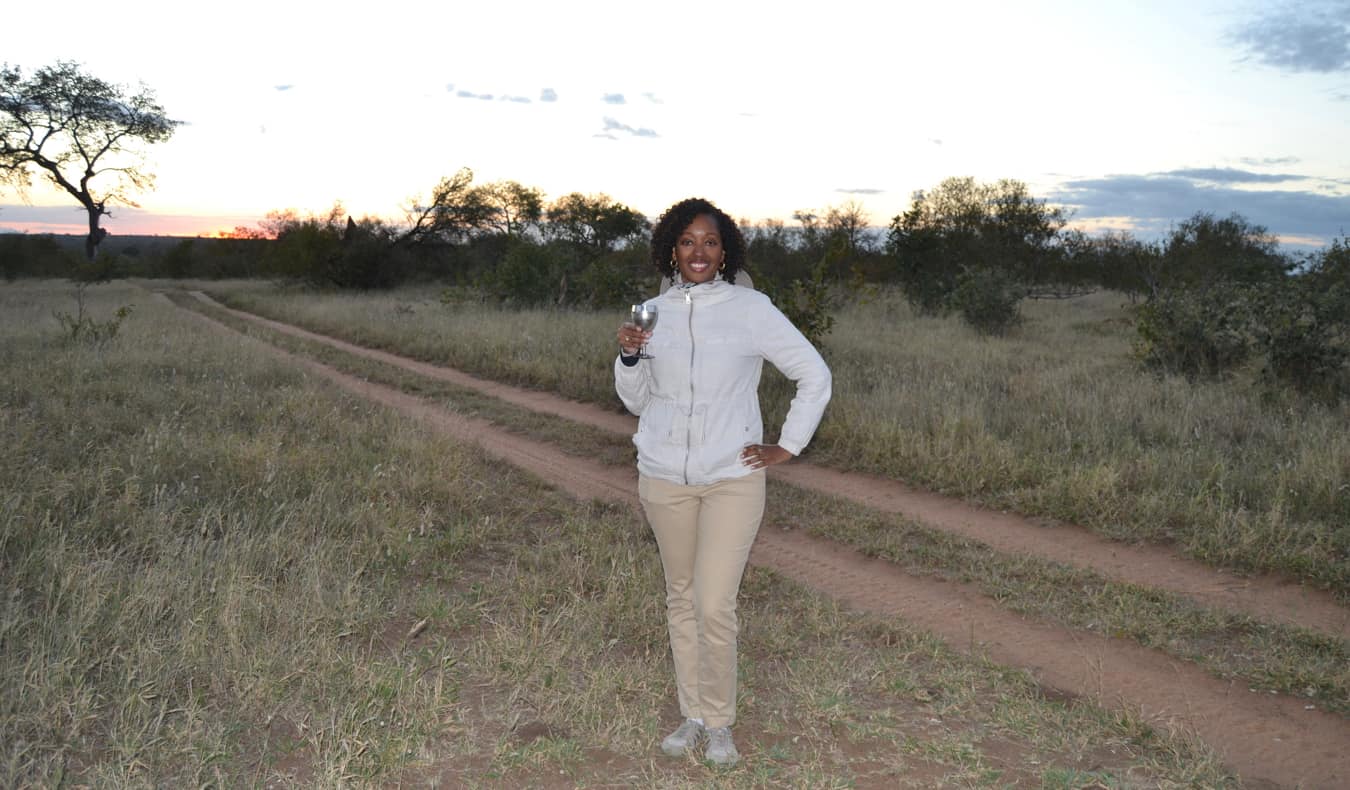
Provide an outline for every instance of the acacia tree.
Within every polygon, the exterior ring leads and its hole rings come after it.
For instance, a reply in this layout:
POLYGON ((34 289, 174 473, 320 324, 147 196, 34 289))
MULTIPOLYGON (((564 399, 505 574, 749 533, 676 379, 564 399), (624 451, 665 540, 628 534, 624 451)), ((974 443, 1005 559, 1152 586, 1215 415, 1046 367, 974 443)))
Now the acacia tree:
POLYGON ((415 198, 406 210, 407 229, 397 237, 396 244, 415 245, 431 242, 450 243, 466 240, 471 232, 484 226, 490 210, 484 203, 479 193, 472 187, 473 173, 469 168, 462 168, 452 176, 443 177, 433 189, 428 202, 415 198))
POLYGON ((587 195, 579 193, 570 193, 555 200, 547 209, 546 236, 564 243, 573 252, 564 263, 559 280, 557 302, 562 305, 568 301, 568 291, 572 278, 623 242, 639 238, 650 226, 646 218, 640 213, 604 194, 587 195))
POLYGON ((60 60, 53 66, 40 68, 26 79, 19 67, 0 66, 0 178, 25 191, 36 172, 75 198, 87 213, 89 230, 85 246, 86 256, 92 261, 107 232, 99 226, 102 216, 111 216, 108 206, 115 203, 136 207, 128 192, 150 188, 154 177, 145 170, 140 145, 167 141, 181 122, 169 119, 150 89, 143 84, 136 93, 83 72, 79 64, 60 60))
POLYGON ((537 188, 525 186, 515 181, 508 180, 493 182, 476 187, 472 191, 474 202, 482 207, 484 225, 507 237, 517 237, 528 228, 539 225, 543 214, 543 192, 537 188))
POLYGON ((589 260, 613 248, 616 243, 638 236, 650 226, 644 215, 604 194, 588 195, 577 193, 570 193, 555 200, 548 208, 547 214, 551 235, 571 244, 589 260))

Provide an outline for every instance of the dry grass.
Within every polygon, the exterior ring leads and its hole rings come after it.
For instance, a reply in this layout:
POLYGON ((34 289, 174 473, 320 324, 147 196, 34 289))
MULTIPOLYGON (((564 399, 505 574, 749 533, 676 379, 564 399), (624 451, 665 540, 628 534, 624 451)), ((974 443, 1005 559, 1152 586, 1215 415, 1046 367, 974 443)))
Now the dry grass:
POLYGON ((653 743, 674 718, 654 545, 638 520, 625 510, 575 503, 525 476, 283 367, 251 343, 208 331, 191 317, 128 286, 99 286, 90 297, 98 314, 132 301, 138 308, 115 341, 100 350, 63 342, 48 311, 69 293, 64 285, 25 284, 0 288, 0 584, 0 785, 182 786, 347 785, 511 786, 632 784, 658 786, 978 786, 1008 784, 1067 786, 1078 776, 1124 786, 1217 786, 1229 780, 1199 746, 1079 703, 1048 700, 1020 674, 954 655, 922 634, 850 614, 767 573, 751 573, 745 588, 741 767, 725 772, 653 756, 653 743))
MULTIPOLYGON (((824 349, 835 374, 835 396, 809 456, 816 462, 885 475, 1001 508, 1074 522, 1119 540, 1169 543, 1201 561, 1245 572, 1275 571, 1346 596, 1350 594, 1350 423, 1350 405, 1332 408, 1262 391, 1248 380, 1197 382, 1146 375, 1128 357, 1133 334, 1121 298, 1108 293, 1067 301, 1028 304, 1026 325, 1009 339, 983 339, 953 319, 917 318, 896 294, 884 293, 864 303, 845 306, 824 349)), ((337 336, 501 380, 602 404, 615 403, 609 371, 613 330, 621 316, 559 311, 505 312, 467 300, 443 306, 432 289, 411 289, 375 295, 319 294, 254 283, 212 284, 212 293, 236 306, 337 336)), ((765 377, 766 423, 778 424, 789 397, 787 384, 770 371, 765 377)))
POLYGON ((839 389, 817 461, 862 468, 923 484, 997 507, 1076 522, 1120 540, 1176 543, 1186 554, 1216 565, 1247 571, 1275 571, 1347 594, 1350 590, 1350 409, 1330 409, 1311 403, 1268 397, 1245 380, 1210 383, 1142 374, 1128 356, 1132 334, 1119 296, 1099 294, 1077 301, 1028 305, 1029 324, 1012 339, 983 340, 952 321, 910 318, 903 307, 888 299, 848 309, 831 344, 839 389))
MULTIPOLYGON (((975 541, 952 537, 897 516, 879 513, 853 503, 773 483, 768 516, 772 523, 799 527, 858 548, 868 555, 883 557, 912 573, 932 574, 972 584, 1009 609, 1066 626, 1126 638, 1200 665, 1221 678, 1240 678, 1251 687, 1295 695, 1335 712, 1350 713, 1350 647, 1335 637, 1197 605, 1180 595, 1107 580, 1090 571, 1026 556, 1006 555, 975 541)), ((184 294, 173 297, 183 306, 205 312, 241 331, 365 378, 394 386, 556 445, 567 452, 611 463, 632 465, 633 455, 630 439, 528 411, 461 388, 433 382, 393 366, 362 359, 317 342, 296 339, 204 305, 184 294)))

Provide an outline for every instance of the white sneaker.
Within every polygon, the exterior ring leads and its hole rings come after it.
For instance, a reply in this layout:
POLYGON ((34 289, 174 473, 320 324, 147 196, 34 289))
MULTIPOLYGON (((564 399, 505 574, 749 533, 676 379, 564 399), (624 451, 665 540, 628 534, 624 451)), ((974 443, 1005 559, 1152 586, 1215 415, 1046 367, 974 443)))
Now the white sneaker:
POLYGON ((708 744, 705 754, 706 759, 719 766, 730 766, 738 762, 739 754, 734 744, 729 727, 707 728, 708 744))
POLYGON ((692 747, 701 741, 706 733, 702 724, 692 719, 687 719, 673 732, 664 738, 660 745, 664 754, 674 757, 682 756, 692 747))

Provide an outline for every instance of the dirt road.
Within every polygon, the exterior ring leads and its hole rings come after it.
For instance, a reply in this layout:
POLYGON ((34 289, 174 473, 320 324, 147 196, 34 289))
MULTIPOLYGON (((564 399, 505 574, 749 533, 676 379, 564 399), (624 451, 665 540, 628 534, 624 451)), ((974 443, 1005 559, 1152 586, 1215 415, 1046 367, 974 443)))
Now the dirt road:
MULTIPOLYGON (((750 559, 859 609, 899 618, 937 634, 955 648, 984 654, 998 663, 1024 668, 1046 687, 1138 712, 1151 720, 1188 727, 1219 752, 1250 786, 1350 787, 1350 723, 1289 696, 1252 692, 1243 684, 1218 680, 1195 666, 1129 642, 1040 623, 1012 614, 967 586, 905 574, 892 565, 831 542, 765 524, 750 559)), ((1327 596, 1272 579, 1247 580, 1229 576, 1155 549, 1110 543, 1071 526, 1045 527, 1010 515, 990 512, 883 480, 796 463, 773 469, 781 480, 915 518, 925 524, 975 538, 1006 552, 1033 554, 1097 570, 1111 578, 1177 591, 1203 602, 1346 636, 1350 613, 1327 596)), ((316 361, 271 347, 272 352, 347 390, 421 420, 580 496, 635 504, 636 472, 567 456, 554 447, 505 432, 485 422, 466 418, 398 390, 358 379, 316 361)), ((237 316, 439 379, 471 387, 526 407, 621 432, 632 433, 633 419, 590 406, 476 379, 457 372, 353 345, 233 310, 237 316)), ((212 327, 225 327, 198 312, 212 327)))

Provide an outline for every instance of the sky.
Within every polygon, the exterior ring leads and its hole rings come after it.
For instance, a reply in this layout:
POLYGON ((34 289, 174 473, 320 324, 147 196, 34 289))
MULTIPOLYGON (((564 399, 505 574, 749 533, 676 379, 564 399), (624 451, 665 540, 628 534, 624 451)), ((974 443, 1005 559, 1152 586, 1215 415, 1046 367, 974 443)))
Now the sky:
MULTIPOLYGON (((9 7, 0 60, 26 72, 67 59, 106 81, 151 88, 170 116, 183 122, 171 140, 145 149, 156 184, 103 222, 112 234, 208 235, 257 222, 271 210, 323 213, 338 200, 350 214, 398 219, 443 177, 470 167, 476 184, 509 179, 541 189, 550 200, 571 192, 603 193, 653 218, 683 197, 700 195, 751 223, 856 202, 879 228, 908 207, 913 195, 951 177, 1022 180, 1037 197, 1066 209, 1080 228, 1157 235, 1199 211, 1240 214, 1292 245, 1319 246, 1350 232, 1350 1, 1066 0, 913 2, 758 0, 672 3, 520 0, 513 2, 201 2, 71 1, 9 7)), ((0 231, 82 233, 82 217, 70 197, 36 186, 24 195, 0 184, 0 231)))

